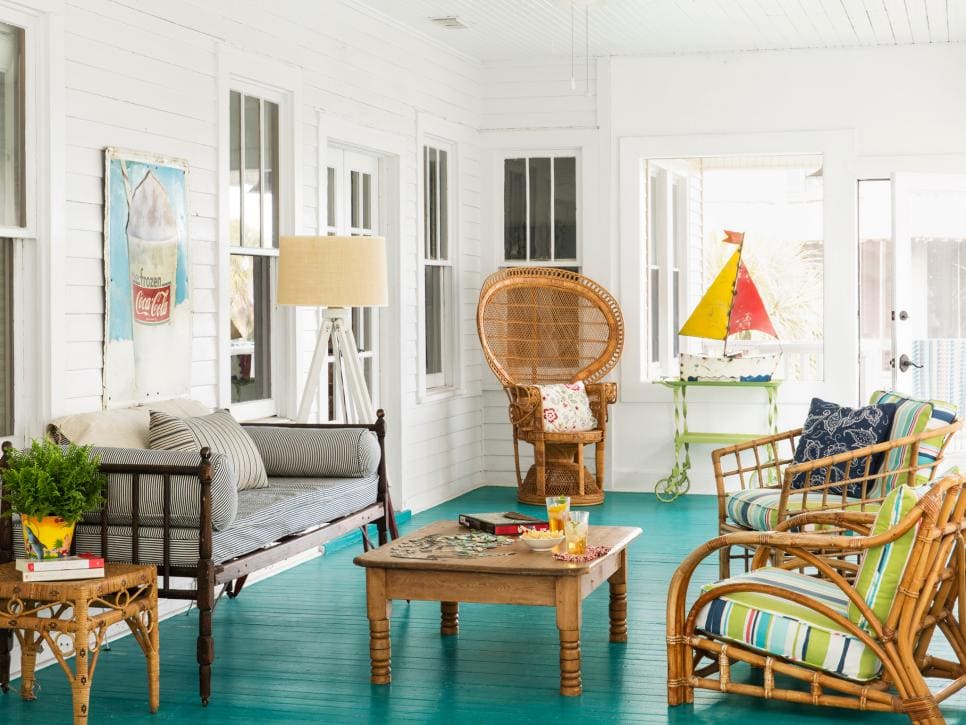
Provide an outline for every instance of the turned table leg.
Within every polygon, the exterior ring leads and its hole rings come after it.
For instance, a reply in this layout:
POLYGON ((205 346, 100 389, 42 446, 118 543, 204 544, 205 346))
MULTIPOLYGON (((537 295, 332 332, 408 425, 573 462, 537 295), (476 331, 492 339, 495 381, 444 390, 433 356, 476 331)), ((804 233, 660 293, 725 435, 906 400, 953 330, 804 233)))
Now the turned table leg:
POLYGON ((459 602, 453 602, 443 601, 441 604, 441 634, 445 636, 457 635, 459 632, 459 602))
POLYGON ((580 667, 580 648, 581 602, 579 581, 578 577, 562 577, 557 579, 556 588, 556 617, 560 640, 560 665, 561 675, 560 694, 567 696, 579 696, 582 692, 582 687, 580 667))
POLYGON ((627 553, 624 549, 620 554, 620 565, 617 571, 608 579, 610 592, 609 616, 610 622, 610 642, 627 642, 627 553))
POLYGON ((367 599, 367 612, 370 630, 371 684, 389 684, 391 680, 391 651, 390 628, 391 603, 386 596, 386 570, 369 567, 366 571, 367 599))

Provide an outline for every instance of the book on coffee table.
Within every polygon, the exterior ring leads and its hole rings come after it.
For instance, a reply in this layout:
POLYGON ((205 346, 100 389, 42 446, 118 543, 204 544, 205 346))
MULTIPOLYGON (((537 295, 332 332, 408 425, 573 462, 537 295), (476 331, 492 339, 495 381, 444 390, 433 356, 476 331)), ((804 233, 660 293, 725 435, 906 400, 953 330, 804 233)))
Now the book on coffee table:
POLYGON ((79 555, 49 559, 16 559, 16 568, 23 572, 40 572, 81 569, 104 569, 104 558, 90 555, 79 555))
POLYGON ((497 512, 460 514, 458 520, 459 525, 464 527, 478 530, 497 535, 520 535, 520 526, 539 530, 549 529, 549 522, 545 519, 541 519, 514 511, 508 512, 497 512))
POLYGON ((102 578, 105 576, 105 569, 102 567, 98 568, 49 570, 43 571, 22 571, 22 581, 27 582, 67 581, 74 580, 102 578))

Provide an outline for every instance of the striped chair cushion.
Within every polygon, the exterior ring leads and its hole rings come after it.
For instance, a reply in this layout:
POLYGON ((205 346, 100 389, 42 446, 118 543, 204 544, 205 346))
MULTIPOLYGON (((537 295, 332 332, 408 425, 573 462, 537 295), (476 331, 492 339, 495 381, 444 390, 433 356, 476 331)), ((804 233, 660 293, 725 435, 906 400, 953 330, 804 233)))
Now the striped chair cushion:
MULTIPOLYGON (((880 622, 884 622, 891 608, 915 541, 917 527, 913 527, 895 541, 868 550, 863 557, 855 582, 856 591, 867 603, 880 622)), ((900 485, 889 493, 883 501, 873 526, 872 535, 879 535, 897 525, 912 509, 931 486, 927 485, 917 487, 900 485)), ((855 605, 850 603, 848 609, 849 616, 852 621, 868 629, 868 624, 855 605)))
MULTIPOLYGON (((787 598, 752 592, 738 592, 724 595, 711 601, 703 607, 697 618, 697 627, 710 636, 745 644, 755 649, 848 678, 862 681, 874 679, 881 670, 881 662, 861 641, 843 630, 835 621, 787 598)), ((844 617, 847 613, 848 599, 832 582, 775 568, 764 568, 705 586, 702 591, 710 591, 720 585, 738 582, 752 582, 772 585, 787 591, 803 594, 824 604, 844 617)))
MULTIPOLYGON (((871 395, 870 404, 893 403, 898 405, 889 439, 894 440, 911 435, 917 435, 927 430, 943 427, 953 422, 957 414, 957 406, 938 400, 920 400, 895 392, 876 391, 871 395)), ((918 461, 920 467, 929 466, 937 460, 944 439, 942 435, 920 442, 918 461)), ((897 471, 910 466, 911 448, 900 448, 888 452, 882 471, 897 471)), ((876 488, 875 496, 879 496, 890 491, 904 481, 905 474, 898 473, 879 479, 885 488, 876 488)), ((927 477, 921 476, 916 479, 923 483, 927 477)))
POLYGON ((254 443, 269 476, 300 476, 307 477, 320 476, 349 477, 368 476, 376 472, 380 458, 380 449, 375 434, 362 428, 322 429, 318 428, 291 428, 250 425, 243 427, 254 443))
POLYGON ((151 410, 150 415, 149 439, 151 449, 182 450, 198 450, 207 445, 213 453, 222 453, 230 458, 235 468, 239 490, 267 487, 267 476, 263 462, 252 440, 228 411, 221 410, 202 417, 180 418, 158 411, 151 410))
MULTIPOLYGON (((213 534, 213 561, 220 563, 253 552, 270 545, 285 536, 318 527, 366 507, 377 500, 378 476, 342 479, 325 479, 271 478, 267 488, 242 491, 239 495, 238 514, 231 526, 213 534)), ((172 565, 195 566, 199 557, 199 530, 195 527, 171 528, 170 552, 172 565)), ((141 563, 163 564, 163 530, 158 526, 144 526, 139 529, 138 555, 141 563)), ((131 526, 108 526, 108 545, 107 556, 111 561, 128 562, 132 561, 131 526)), ((83 523, 78 525, 75 536, 78 551, 102 555, 100 527, 83 523)), ((23 556, 23 541, 18 520, 14 521, 14 540, 17 556, 23 556)))
MULTIPOLYGON (((238 497, 236 475, 231 461, 226 455, 212 454, 211 511, 214 530, 227 529, 235 519, 238 507, 238 497)), ((102 464, 178 466, 199 466, 201 461, 198 450, 184 451, 173 451, 121 448, 92 448, 92 454, 100 455, 102 464)), ((200 518, 200 483, 197 476, 171 476, 171 526, 198 527, 200 518)), ((163 477, 159 475, 140 474, 139 479, 139 524, 146 526, 163 524, 163 477)), ((109 524, 128 525, 132 519, 132 474, 109 474, 108 479, 108 520, 109 524)), ((90 512, 84 515, 84 522, 100 522, 100 512, 90 512)))
MULTIPOLYGON (((778 488, 753 488, 734 492, 728 496, 726 503, 727 516, 735 524, 758 531, 766 531, 773 530, 777 523, 777 516, 781 492, 778 488)), ((840 496, 830 496, 823 505, 822 494, 818 492, 807 493, 805 509, 811 510, 831 507, 842 500, 840 496)), ((802 494, 792 492, 789 501, 789 509, 797 511, 802 508, 802 494)), ((848 497, 846 509, 860 509, 862 503, 861 499, 848 497)), ((877 504, 866 504, 862 510, 874 512, 877 508, 877 504)))

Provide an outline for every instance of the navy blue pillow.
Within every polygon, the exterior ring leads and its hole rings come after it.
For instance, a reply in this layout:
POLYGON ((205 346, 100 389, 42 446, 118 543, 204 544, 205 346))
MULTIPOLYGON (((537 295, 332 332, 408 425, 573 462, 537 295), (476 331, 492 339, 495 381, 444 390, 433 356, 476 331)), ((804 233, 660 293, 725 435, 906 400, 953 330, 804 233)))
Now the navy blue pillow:
MULTIPOLYGON (((893 404, 872 405, 860 408, 850 408, 813 398, 793 459, 795 463, 807 462, 876 444, 888 440, 897 406, 893 404)), ((835 481, 861 476, 865 469, 865 458, 849 463, 833 465, 830 480, 835 481), (854 467, 853 475, 847 475, 846 466, 854 467)), ((822 468, 811 472, 810 485, 822 485, 825 481, 826 470, 822 468)), ((792 489, 800 489, 806 486, 806 473, 799 473, 792 478, 792 489)), ((882 464, 884 454, 878 454, 872 457, 869 473, 877 473, 882 464)), ((859 482, 848 485, 848 497, 858 497, 862 496, 862 486, 859 482)), ((842 487, 830 487, 830 494, 841 495, 842 487)))

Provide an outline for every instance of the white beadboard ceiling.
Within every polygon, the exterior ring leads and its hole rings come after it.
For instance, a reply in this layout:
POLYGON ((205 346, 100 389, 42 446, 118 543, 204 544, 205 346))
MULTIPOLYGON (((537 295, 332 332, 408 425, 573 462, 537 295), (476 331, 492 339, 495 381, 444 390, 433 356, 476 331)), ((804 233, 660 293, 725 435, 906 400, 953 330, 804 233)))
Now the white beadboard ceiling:
MULTIPOLYGON (((966 0, 589 0, 589 42, 591 56, 632 55, 656 55, 728 51, 966 42, 966 0)), ((571 4, 569 0, 359 0, 366 5, 403 24, 481 61, 571 56, 571 4), (432 18, 457 16, 467 29, 445 29, 431 22, 432 18)), ((585 12, 588 0, 574 0, 576 54, 579 59, 585 55, 585 12)))

